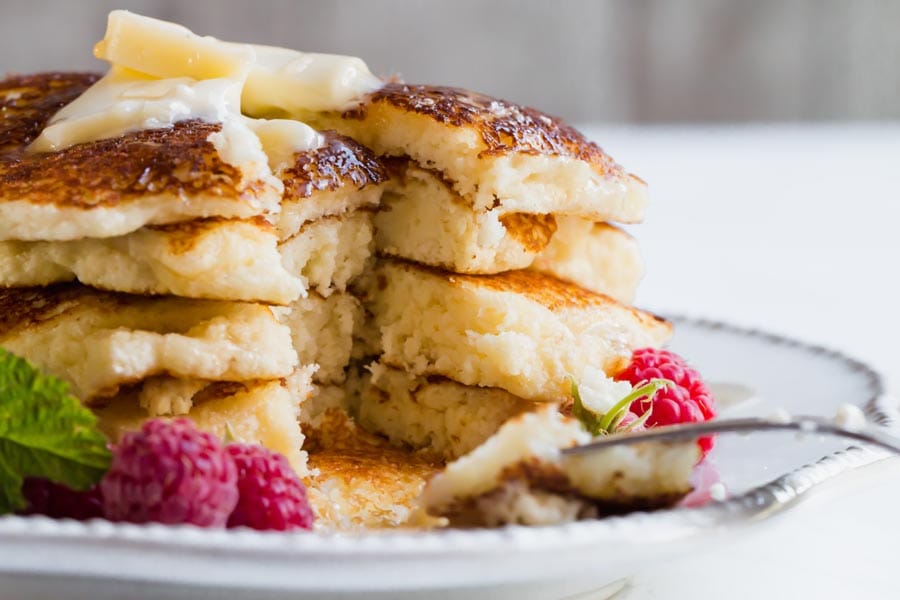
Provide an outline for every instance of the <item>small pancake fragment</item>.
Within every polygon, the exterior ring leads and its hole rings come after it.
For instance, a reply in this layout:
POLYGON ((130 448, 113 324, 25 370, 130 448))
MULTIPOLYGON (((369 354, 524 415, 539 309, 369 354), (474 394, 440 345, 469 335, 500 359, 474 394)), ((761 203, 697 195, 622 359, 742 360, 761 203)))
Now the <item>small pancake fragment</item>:
POLYGON ((613 447, 600 452, 574 456, 563 456, 560 450, 589 442, 591 437, 576 420, 562 416, 554 405, 547 405, 534 412, 525 414, 508 421, 493 437, 473 451, 452 463, 428 482, 422 497, 422 504, 430 515, 448 517, 453 526, 497 526, 509 524, 546 525, 631 511, 671 506, 691 490, 690 476, 699 456, 695 441, 679 443, 647 443, 613 447))
POLYGON ((661 318, 618 303, 609 298, 534 271, 515 271, 488 276, 463 275, 443 272, 395 260, 381 260, 367 286, 366 308, 373 316, 373 326, 380 341, 381 363, 419 375, 440 375, 463 384, 499 388, 521 398, 534 401, 565 401, 569 396, 570 380, 580 381, 587 369, 599 369, 611 376, 623 369, 635 348, 660 346, 671 336, 671 326, 661 318))

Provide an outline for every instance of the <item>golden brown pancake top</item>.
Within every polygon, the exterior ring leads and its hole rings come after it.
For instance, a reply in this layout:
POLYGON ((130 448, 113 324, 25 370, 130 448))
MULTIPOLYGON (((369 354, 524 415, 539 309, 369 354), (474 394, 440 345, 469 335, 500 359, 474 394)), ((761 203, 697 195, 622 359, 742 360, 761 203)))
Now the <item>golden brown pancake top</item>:
POLYGON ((395 258, 382 258, 383 262, 413 272, 422 272, 445 279, 450 285, 456 287, 479 288, 499 292, 513 293, 533 301, 553 311, 570 308, 577 309, 615 307, 630 311, 636 318, 645 323, 655 322, 670 327, 665 319, 620 303, 605 295, 588 290, 545 273, 531 270, 516 270, 487 275, 472 275, 456 273, 395 258))
POLYGON ((0 82, 0 186, 0 201, 24 200, 34 204, 49 204, 74 208, 110 207, 152 194, 168 194, 185 198, 202 194, 223 199, 243 200, 257 197, 264 192, 262 182, 243 183, 240 169, 223 161, 208 137, 221 129, 221 125, 192 120, 180 122, 169 128, 140 131, 113 138, 75 145, 55 152, 29 154, 24 150, 57 111, 80 95, 98 76, 88 74, 50 73, 26 76, 15 76, 0 82))
POLYGON ((623 169, 598 146, 558 118, 547 115, 535 109, 459 88, 424 85, 412 85, 393 82, 372 93, 358 108, 344 113, 344 118, 364 118, 368 106, 385 103, 403 111, 423 115, 448 126, 458 128, 466 127, 476 129, 485 145, 479 157, 517 153, 570 157, 588 161, 599 173, 622 175, 623 169))
POLYGON ((319 191, 332 191, 346 185, 352 185, 359 189, 386 181, 388 177, 388 172, 384 164, 368 149, 349 138, 330 131, 324 131, 325 144, 320 148, 307 152, 303 152, 295 154, 295 164, 282 172, 281 177, 285 185, 284 199, 305 198, 319 191))

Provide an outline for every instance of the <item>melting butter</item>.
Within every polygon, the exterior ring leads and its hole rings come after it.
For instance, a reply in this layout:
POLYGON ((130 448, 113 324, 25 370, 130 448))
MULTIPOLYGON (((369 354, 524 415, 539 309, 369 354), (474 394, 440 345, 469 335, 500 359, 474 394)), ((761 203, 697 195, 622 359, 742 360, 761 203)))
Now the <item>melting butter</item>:
POLYGON ((254 116, 278 113, 301 119, 310 112, 345 110, 353 107, 363 95, 379 89, 384 83, 371 73, 364 61, 357 57, 299 52, 282 48, 255 45, 256 61, 249 74, 242 96, 242 107, 245 113, 254 116))
POLYGON ((313 149, 321 147, 324 143, 324 139, 321 134, 306 124, 299 121, 280 119, 246 119, 247 125, 257 136, 268 159, 268 163, 272 171, 276 173, 293 164, 293 159, 298 147, 313 149))
POLYGON ((101 139, 117 137, 129 132, 170 126, 177 122, 192 119, 221 123, 239 112, 241 88, 241 81, 223 78, 198 80, 186 76, 160 80, 114 65, 109 73, 74 101, 55 114, 29 149, 35 152, 56 151, 73 145, 101 139))
POLYGON ((111 64, 110 72, 82 95, 55 115, 28 150, 38 152, 59 150, 75 144, 116 137, 132 131, 172 126, 176 122, 192 119, 224 124, 222 133, 210 139, 228 162, 244 160, 260 161, 257 151, 271 154, 267 161, 273 170, 284 166, 295 153, 315 149, 323 143, 323 137, 297 119, 315 111, 344 110, 383 84, 358 57, 305 53, 280 48, 223 42, 212 37, 202 37, 179 25, 118 10, 110 13, 105 37, 95 47, 95 55, 111 64), (285 119, 257 120, 246 117, 279 116, 285 119), (250 144, 251 148, 234 148, 233 144, 250 144))
POLYGON ((203 37, 178 24, 141 16, 124 10, 114 10, 109 14, 105 38, 95 45, 94 54, 99 59, 160 79, 190 77, 197 80, 227 78, 244 81, 255 61, 255 53, 249 45, 224 43, 212 37, 203 37))

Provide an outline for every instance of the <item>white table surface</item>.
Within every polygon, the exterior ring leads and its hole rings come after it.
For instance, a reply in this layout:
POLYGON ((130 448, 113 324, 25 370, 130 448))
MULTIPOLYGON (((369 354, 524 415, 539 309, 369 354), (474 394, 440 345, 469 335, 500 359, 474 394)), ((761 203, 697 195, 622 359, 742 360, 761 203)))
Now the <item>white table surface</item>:
MULTIPOLYGON (((900 124, 633 128, 591 126, 583 128, 621 163, 650 183, 652 203, 647 223, 629 229, 641 243, 648 270, 637 303, 652 309, 720 319, 765 329, 833 347, 865 361, 883 373, 892 392, 896 392, 900 379, 900 124)), ((900 460, 890 460, 831 483, 786 514, 747 529, 724 547, 647 567, 617 598, 632 600, 667 599, 900 598, 900 460)))

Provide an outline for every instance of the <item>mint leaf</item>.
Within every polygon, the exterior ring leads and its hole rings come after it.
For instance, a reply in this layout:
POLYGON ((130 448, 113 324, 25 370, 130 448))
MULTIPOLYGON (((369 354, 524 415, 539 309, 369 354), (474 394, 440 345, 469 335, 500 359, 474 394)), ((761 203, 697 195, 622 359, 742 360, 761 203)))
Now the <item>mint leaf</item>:
POLYGON ((0 348, 0 515, 26 508, 21 489, 24 477, 42 477, 78 490, 85 490, 99 482, 108 467, 111 457, 105 437, 96 429, 96 417, 71 394, 66 383, 54 377, 42 374, 25 360, 0 348))

